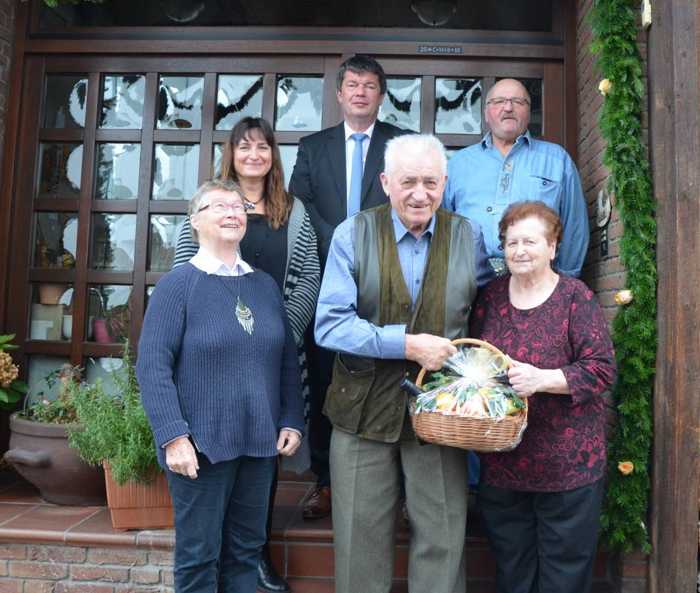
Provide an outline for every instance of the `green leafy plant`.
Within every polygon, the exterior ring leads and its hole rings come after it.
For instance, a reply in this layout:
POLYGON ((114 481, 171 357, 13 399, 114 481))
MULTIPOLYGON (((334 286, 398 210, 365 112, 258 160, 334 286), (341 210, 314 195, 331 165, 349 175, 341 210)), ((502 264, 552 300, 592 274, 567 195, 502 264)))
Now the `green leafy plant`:
POLYGON ((118 392, 114 395, 107 394, 100 380, 92 384, 80 383, 69 387, 80 425, 69 431, 69 444, 77 449, 81 458, 91 465, 109 464, 114 480, 120 485, 130 481, 149 483, 159 469, 153 437, 149 423, 141 402, 140 393, 129 348, 127 342, 123 352, 124 368, 122 373, 113 372, 113 378, 118 392))
POLYGON ((65 363, 60 369, 53 370, 43 379, 50 390, 59 385, 58 396, 54 399, 45 398, 43 390, 34 397, 29 394, 25 400, 25 408, 20 415, 26 419, 32 421, 56 424, 71 424, 77 422, 77 416, 69 386, 80 379, 82 368, 65 363))
POLYGON ((616 431, 609 448, 609 480, 602 518, 603 530, 610 548, 628 551, 635 548, 650 550, 646 525, 650 485, 649 467, 652 438, 652 410, 651 406, 656 354, 656 266, 655 257, 656 235, 655 210, 646 148, 642 134, 642 108, 645 90, 643 64, 638 51, 637 2, 630 0, 595 0, 589 16, 594 38, 592 49, 598 56, 597 63, 603 79, 600 89, 606 95, 600 115, 600 131, 607 144, 602 160, 610 172, 608 186, 615 196, 624 230, 620 243, 620 259, 627 272, 627 287, 634 297, 631 303, 621 308, 613 322, 612 333, 618 368, 618 380, 615 393, 618 417, 616 431), (618 466, 634 468, 624 473, 618 466))
POLYGON ((17 346, 11 343, 16 334, 8 334, 6 335, 0 335, 0 408, 9 409, 14 409, 16 405, 27 392, 28 388, 25 382, 18 379, 19 373, 19 367, 14 362, 9 352, 18 348, 17 346))

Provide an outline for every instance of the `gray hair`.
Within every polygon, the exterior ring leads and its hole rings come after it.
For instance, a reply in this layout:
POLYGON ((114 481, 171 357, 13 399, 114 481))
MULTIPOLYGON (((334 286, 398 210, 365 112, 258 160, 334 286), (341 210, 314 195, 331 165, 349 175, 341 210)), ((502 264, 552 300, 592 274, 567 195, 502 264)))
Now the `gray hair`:
MULTIPOLYGON (((238 183, 230 179, 215 178, 211 180, 207 181, 200 185, 190 200, 188 208, 188 215, 190 219, 200 211, 202 207, 206 206, 209 202, 206 198, 208 194, 214 191, 222 191, 234 193, 240 196, 243 202, 245 198, 244 192, 238 183)), ((198 242, 198 237, 196 229, 191 224, 191 234, 194 241, 198 242)))
POLYGON ((406 158, 412 158, 418 161, 424 160, 427 154, 433 152, 438 158, 442 176, 447 174, 447 155, 443 144, 437 137, 431 134, 407 134, 401 136, 395 137, 388 141, 386 145, 384 159, 385 163, 384 172, 388 175, 392 174, 406 158))

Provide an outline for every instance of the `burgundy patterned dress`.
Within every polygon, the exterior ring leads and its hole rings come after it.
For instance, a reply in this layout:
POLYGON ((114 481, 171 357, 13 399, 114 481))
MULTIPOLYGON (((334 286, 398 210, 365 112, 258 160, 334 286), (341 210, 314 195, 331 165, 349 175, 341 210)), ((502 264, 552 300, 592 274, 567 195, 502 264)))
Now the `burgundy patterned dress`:
POLYGON ((495 279, 479 295, 472 317, 472 334, 493 344, 514 359, 544 369, 562 369, 570 390, 570 395, 537 393, 529 398, 528 426, 518 447, 511 452, 482 454, 482 481, 492 486, 514 490, 549 492, 571 490, 591 483, 603 477, 606 465, 605 413, 602 395, 613 384, 616 375, 613 348, 602 312, 592 292, 580 280, 561 275, 553 293, 544 303, 532 309, 520 310, 510 304, 508 289, 510 276, 495 279))

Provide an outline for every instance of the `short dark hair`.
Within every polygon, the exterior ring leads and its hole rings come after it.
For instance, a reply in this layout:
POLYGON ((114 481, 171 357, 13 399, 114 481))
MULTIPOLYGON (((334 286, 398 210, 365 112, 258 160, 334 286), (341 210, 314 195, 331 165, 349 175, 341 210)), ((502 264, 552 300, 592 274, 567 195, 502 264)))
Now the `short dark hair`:
POLYGON ((382 95, 386 93, 387 87, 386 75, 381 65, 371 56, 360 54, 356 54, 342 63, 338 71, 337 82, 337 90, 340 92, 345 74, 348 70, 356 74, 367 73, 375 74, 378 78, 380 87, 380 91, 382 95))
POLYGON ((563 229, 560 217, 554 210, 541 201, 522 201, 511 204, 505 211, 499 223, 499 240, 502 248, 504 246, 507 229, 514 224, 528 218, 536 218, 542 221, 545 227, 545 235, 548 242, 558 245, 562 238, 563 229))

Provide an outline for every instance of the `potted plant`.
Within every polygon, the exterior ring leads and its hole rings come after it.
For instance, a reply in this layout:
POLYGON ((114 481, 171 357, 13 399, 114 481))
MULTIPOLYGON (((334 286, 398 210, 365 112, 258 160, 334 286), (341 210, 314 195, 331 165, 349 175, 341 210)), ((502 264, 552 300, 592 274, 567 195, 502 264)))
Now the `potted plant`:
POLYGON ((90 464, 104 465, 107 496, 113 527, 119 529, 173 527, 172 506, 165 477, 158 464, 152 432, 140 399, 140 392, 127 342, 124 348, 124 365, 121 373, 112 373, 118 389, 116 396, 106 393, 100 381, 90 384, 83 383, 72 387, 72 396, 81 426, 70 432, 70 444, 78 450, 81 457, 90 464))
POLYGON ((14 339, 16 334, 0 335, 0 454, 4 454, 8 447, 9 439, 9 414, 15 410, 22 397, 27 391, 27 385, 22 381, 18 379, 19 373, 19 367, 14 362, 9 352, 18 348, 10 342, 14 339))
POLYGON ((3 458, 15 467, 18 473, 37 487, 42 498, 55 504, 78 505, 100 505, 105 503, 104 477, 102 471, 85 463, 68 444, 68 432, 75 427, 77 420, 70 389, 81 370, 77 368, 65 363, 60 369, 49 374, 44 380, 49 388, 58 387, 58 396, 54 399, 48 399, 41 391, 33 398, 31 394, 26 398, 24 409, 10 416, 10 447, 3 458))

